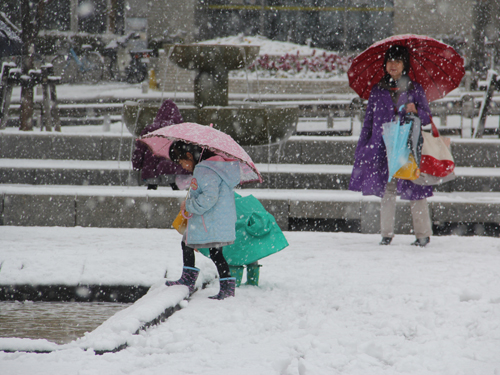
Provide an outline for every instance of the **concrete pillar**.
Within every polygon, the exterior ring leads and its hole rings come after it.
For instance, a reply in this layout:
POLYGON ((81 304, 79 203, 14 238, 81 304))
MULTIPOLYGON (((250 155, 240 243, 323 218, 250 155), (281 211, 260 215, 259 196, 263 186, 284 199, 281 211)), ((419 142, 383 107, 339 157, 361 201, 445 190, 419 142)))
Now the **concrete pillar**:
POLYGON ((70 28, 71 32, 78 32, 78 0, 70 0, 70 28))
POLYGON ((112 0, 108 0, 106 1, 107 19, 107 33, 114 33, 115 31, 115 14, 113 8, 113 4, 112 0))
POLYGON ((488 22, 490 11, 489 0, 476 0, 476 1, 473 7, 473 16, 472 39, 470 45, 471 66, 474 71, 481 71, 487 63, 485 60, 485 45, 484 45, 486 33, 486 26, 488 22))
POLYGON ((492 36, 498 36, 493 38, 494 46, 494 59, 496 63, 500 64, 500 38, 498 37, 500 34, 500 0, 492 0, 491 8, 492 10, 491 14, 492 14, 491 26, 492 36))

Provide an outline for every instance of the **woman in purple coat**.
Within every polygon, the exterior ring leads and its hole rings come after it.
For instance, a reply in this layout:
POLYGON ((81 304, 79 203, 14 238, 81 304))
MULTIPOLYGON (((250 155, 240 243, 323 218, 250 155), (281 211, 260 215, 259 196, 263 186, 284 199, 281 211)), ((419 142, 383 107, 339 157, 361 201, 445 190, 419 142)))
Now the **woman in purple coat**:
MULTIPOLYGON (((141 179, 148 185, 148 189, 156 190, 159 182, 159 177, 163 175, 185 175, 192 174, 176 164, 165 158, 154 155, 144 143, 136 141, 135 149, 132 158, 133 170, 141 170, 141 179)), ((160 107, 153 123, 145 127, 140 135, 142 136, 166 126, 182 123, 183 119, 181 114, 176 104, 171 100, 165 100, 160 107)), ((174 190, 178 189, 176 183, 172 181, 171 185, 174 190)))
POLYGON ((400 195, 401 199, 410 200, 413 223, 416 241, 411 244, 424 247, 429 243, 432 230, 428 206, 426 198, 433 195, 432 187, 417 185, 408 180, 402 180, 394 178, 389 182, 388 166, 386 148, 382 138, 383 124, 395 120, 398 116, 403 117, 405 113, 412 112, 418 115, 423 125, 430 124, 430 108, 424 91, 419 83, 411 81, 406 74, 410 66, 409 53, 406 47, 400 46, 392 46, 386 53, 384 63, 386 74, 379 83, 372 87, 367 106, 366 115, 355 153, 355 160, 350 182, 349 189, 355 191, 360 191, 365 195, 375 195, 382 198, 381 207, 381 232, 382 238, 381 245, 389 245, 394 237, 394 230, 396 206, 396 195, 400 195))

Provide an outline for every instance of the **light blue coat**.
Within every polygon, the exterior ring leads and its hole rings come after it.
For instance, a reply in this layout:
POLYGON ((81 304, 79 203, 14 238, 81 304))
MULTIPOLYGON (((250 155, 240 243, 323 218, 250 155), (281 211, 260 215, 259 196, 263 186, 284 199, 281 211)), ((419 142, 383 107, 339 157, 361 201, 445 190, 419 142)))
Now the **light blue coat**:
POLYGON ((236 210, 233 189, 240 181, 240 171, 239 162, 215 161, 205 160, 196 165, 193 174, 193 179, 189 196, 186 201, 186 211, 193 216, 188 221, 186 244, 191 245, 199 245, 217 242, 231 242, 235 240, 236 210))

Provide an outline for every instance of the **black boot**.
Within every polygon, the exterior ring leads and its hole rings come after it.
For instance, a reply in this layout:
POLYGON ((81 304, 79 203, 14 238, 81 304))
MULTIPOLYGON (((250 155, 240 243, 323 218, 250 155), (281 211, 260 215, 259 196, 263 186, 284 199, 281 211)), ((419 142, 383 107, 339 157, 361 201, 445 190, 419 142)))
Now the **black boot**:
POLYGON ((392 237, 382 237, 382 239, 380 243, 378 244, 383 245, 389 245, 391 243, 392 239, 392 237))
POLYGON ((426 237, 424 238, 417 238, 411 245, 415 246, 424 247, 430 242, 430 237, 426 237))
POLYGON ((214 296, 208 297, 212 299, 222 300, 228 297, 234 297, 235 294, 236 280, 234 277, 229 277, 231 278, 226 278, 220 279, 220 290, 218 294, 214 296))
POLYGON ((183 270, 182 275, 180 279, 176 281, 166 281, 165 284, 167 286, 180 285, 184 285, 188 287, 190 295, 194 293, 195 289, 195 284, 199 273, 199 269, 194 267, 183 267, 183 270))

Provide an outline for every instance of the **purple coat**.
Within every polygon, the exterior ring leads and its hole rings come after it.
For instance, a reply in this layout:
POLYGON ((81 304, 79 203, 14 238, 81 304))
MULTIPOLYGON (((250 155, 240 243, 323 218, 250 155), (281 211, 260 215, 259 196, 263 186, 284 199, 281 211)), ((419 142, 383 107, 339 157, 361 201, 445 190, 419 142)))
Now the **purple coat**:
MULTIPOLYGON (((161 175, 176 174, 191 174, 174 162, 162 157, 155 156, 143 142, 136 141, 135 148, 132 158, 133 170, 141 170, 141 178, 144 180, 157 177, 161 175)), ((141 136, 167 126, 182 123, 183 119, 181 114, 175 103, 171 100, 165 100, 161 106, 152 124, 145 127, 145 129, 141 132, 141 136)))
MULTIPOLYGON (((396 119, 395 108, 389 91, 380 87, 376 84, 372 89, 368 102, 365 118, 355 153, 355 160, 348 190, 361 191, 363 195, 375 195, 383 198, 388 180, 388 165, 385 146, 382 136, 382 124, 396 119)), ((398 100, 397 109, 407 103, 415 103, 422 125, 430 125, 430 109, 423 89, 420 84, 413 82, 413 89, 402 93, 398 100)), ((411 200, 420 200, 433 195, 432 186, 419 186, 408 180, 398 179, 398 193, 402 199, 411 200)))

